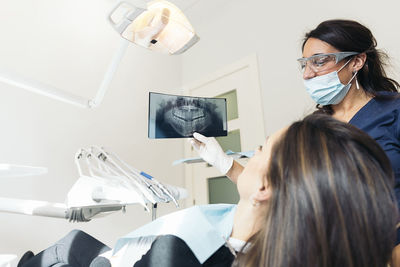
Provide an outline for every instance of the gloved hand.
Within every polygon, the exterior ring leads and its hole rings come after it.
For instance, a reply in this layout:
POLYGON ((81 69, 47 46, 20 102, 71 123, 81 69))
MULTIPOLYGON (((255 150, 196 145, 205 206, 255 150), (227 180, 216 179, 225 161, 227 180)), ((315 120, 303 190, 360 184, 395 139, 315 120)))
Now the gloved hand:
POLYGON ((215 138, 213 137, 206 137, 198 133, 193 133, 194 138, 191 141, 192 146, 198 153, 200 157, 204 159, 204 161, 217 168, 221 173, 225 175, 229 171, 232 166, 233 162, 233 158, 226 155, 215 138))

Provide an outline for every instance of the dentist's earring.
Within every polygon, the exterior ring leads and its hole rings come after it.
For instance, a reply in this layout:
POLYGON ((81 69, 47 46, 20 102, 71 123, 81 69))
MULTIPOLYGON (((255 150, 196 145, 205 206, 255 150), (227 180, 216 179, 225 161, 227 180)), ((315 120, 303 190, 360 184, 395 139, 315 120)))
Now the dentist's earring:
POLYGON ((358 91, 360 89, 359 86, 358 80, 356 74, 357 76, 358 71, 353 71, 353 76, 355 76, 356 88, 358 91))
POLYGON ((357 78, 358 77, 355 77, 356 83, 356 87, 359 91, 360 87, 359 89, 359 84, 357 78))

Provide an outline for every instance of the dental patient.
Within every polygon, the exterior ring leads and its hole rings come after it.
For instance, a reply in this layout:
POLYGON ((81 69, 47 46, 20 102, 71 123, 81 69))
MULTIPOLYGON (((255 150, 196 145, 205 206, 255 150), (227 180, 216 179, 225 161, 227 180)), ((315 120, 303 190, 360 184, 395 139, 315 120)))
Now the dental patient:
POLYGON ((137 267, 146 266, 243 266, 298 267, 387 266, 394 245, 397 210, 392 190, 393 176, 389 160, 377 143, 364 133, 354 127, 324 115, 311 115, 291 125, 285 132, 270 137, 249 161, 237 181, 240 198, 238 205, 209 205, 189 208, 163 217, 135 231, 119 241, 113 251, 107 246, 84 232, 73 231, 51 247, 28 259, 21 259, 19 266, 133 266, 137 267), (175 230, 163 230, 163 225, 173 225, 175 230), (136 243, 137 250, 128 250, 136 243))

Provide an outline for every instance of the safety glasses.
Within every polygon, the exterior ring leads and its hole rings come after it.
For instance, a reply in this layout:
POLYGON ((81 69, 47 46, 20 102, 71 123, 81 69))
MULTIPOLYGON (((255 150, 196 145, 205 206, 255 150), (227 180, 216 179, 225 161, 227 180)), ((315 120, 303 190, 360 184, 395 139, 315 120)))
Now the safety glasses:
POLYGON ((358 52, 339 52, 335 53, 329 53, 313 55, 313 56, 305 58, 300 58, 296 60, 300 63, 300 68, 302 72, 304 72, 306 68, 307 64, 311 70, 316 73, 325 71, 330 69, 334 67, 337 63, 346 58, 350 56, 353 56, 359 54, 358 52))

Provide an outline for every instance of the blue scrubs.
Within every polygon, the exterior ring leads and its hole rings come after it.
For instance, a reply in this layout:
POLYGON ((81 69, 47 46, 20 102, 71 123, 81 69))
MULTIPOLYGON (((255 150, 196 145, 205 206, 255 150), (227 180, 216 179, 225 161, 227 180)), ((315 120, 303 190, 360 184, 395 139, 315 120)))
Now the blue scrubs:
POLYGON ((395 191, 398 203, 400 205, 400 94, 392 94, 384 94, 383 97, 378 96, 372 99, 363 107, 359 110, 349 122, 350 123, 362 130, 368 134, 377 141, 386 153, 391 162, 395 175, 395 191), (388 96, 394 96, 391 98, 388 96))
MULTIPOLYGON (((369 101, 366 105, 359 110, 349 122, 350 123, 362 130, 368 134, 377 141, 386 153, 391 162, 395 176, 395 187, 394 189, 397 200, 398 206, 400 208, 400 93, 385 93, 382 93, 369 101)), ((397 243, 400 244, 400 234, 398 230, 398 238, 397 243)))

